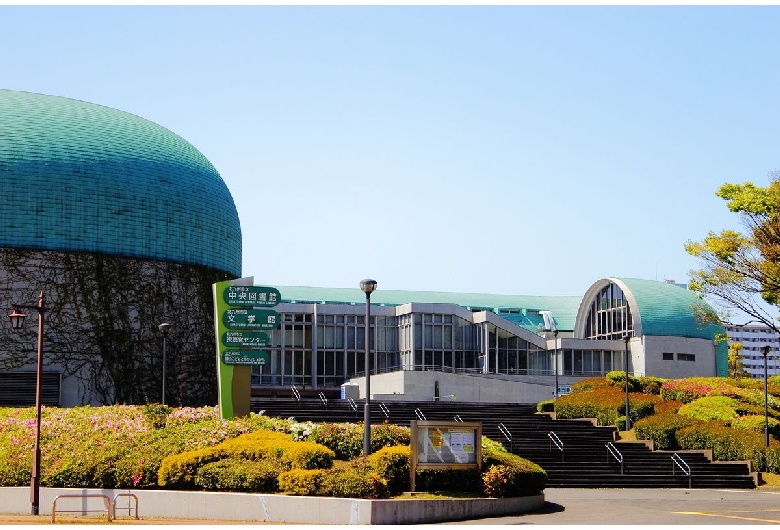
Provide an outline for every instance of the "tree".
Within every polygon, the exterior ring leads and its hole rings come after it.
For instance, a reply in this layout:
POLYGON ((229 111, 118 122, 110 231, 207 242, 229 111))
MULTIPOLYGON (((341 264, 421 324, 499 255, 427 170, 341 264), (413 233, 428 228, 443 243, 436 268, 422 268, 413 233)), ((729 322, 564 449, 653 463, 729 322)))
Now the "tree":
POLYGON ((732 230, 724 230, 719 233, 710 232, 702 242, 686 241, 685 250, 700 261, 702 269, 690 271, 689 288, 710 299, 723 310, 723 315, 728 316, 735 308, 780 333, 777 311, 780 307, 780 172, 774 172, 769 186, 765 188, 758 187, 749 181, 742 184, 723 184, 715 194, 727 201, 729 210, 739 215, 746 232, 742 233, 732 230))
POLYGON ((749 378, 750 374, 744 368, 742 357, 742 351, 743 347, 742 343, 734 342, 729 346, 728 361, 729 377, 736 379, 749 378))

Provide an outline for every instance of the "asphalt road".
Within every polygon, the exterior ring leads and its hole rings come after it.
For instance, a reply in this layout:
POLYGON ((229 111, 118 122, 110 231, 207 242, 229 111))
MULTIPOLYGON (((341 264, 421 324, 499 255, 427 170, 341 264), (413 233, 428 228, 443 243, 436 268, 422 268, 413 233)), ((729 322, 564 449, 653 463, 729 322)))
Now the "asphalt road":
POLYGON ((442 524, 469 525, 497 525, 520 524, 557 525, 728 525, 761 524, 780 525, 780 488, 747 490, 679 489, 578 489, 556 488, 545 490, 545 504, 540 511, 523 515, 463 521, 442 524))

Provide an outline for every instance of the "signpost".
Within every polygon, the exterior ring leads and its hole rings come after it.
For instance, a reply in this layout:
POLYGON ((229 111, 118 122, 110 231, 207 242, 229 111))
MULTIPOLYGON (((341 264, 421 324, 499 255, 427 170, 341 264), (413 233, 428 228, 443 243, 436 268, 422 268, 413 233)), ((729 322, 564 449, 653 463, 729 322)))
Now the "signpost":
POLYGON ((278 290, 272 287, 254 286, 252 277, 215 283, 213 289, 215 308, 215 329, 216 335, 220 416, 225 419, 249 415, 250 410, 251 384, 252 366, 262 366, 270 365, 270 353, 265 350, 271 343, 271 338, 265 331, 277 329, 280 323, 280 318, 277 312, 268 308, 276 306, 282 299, 278 290))

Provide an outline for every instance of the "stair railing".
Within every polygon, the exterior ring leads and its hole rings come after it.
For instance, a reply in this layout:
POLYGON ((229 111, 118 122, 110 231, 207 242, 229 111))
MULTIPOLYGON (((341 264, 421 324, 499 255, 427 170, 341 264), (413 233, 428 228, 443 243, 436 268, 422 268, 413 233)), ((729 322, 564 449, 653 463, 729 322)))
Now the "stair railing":
POLYGON ((565 457, 564 444, 557 435, 557 434, 552 431, 548 432, 548 437, 550 440, 550 451, 552 451, 554 445, 561 453, 561 462, 565 461, 565 457))
POLYGON ((319 398, 322 404, 326 409, 328 405, 328 401, 324 394, 321 392, 319 392, 319 398))
POLYGON ((507 428, 503 423, 499 423, 498 426, 499 431, 504 435, 505 439, 509 442, 510 446, 510 452, 514 451, 513 450, 512 434, 510 432, 507 428))
POLYGON ((389 410, 386 405, 382 402, 380 402, 379 407, 387 419, 389 419, 389 410))
POLYGON ((606 445, 607 453, 607 462, 609 462, 609 457, 612 456, 619 464, 620 462, 621 475, 625 474, 624 473, 624 457, 612 442, 608 442, 606 445))
POLYGON ((415 411, 414 411, 418 419, 418 420, 425 421, 426 419, 425 415, 423 413, 419 408, 415 408, 415 411))
POLYGON ((459 415, 457 413, 454 417, 454 421, 459 422, 463 422, 463 421, 459 415))
POLYGON ((295 385, 292 385, 291 388, 293 393, 293 397, 300 403, 301 397, 299 392, 295 385))
POLYGON ((353 398, 349 397, 350 398, 347 398, 350 408, 355 412, 359 411, 358 410, 358 407, 356 403, 353 398))
POLYGON ((688 476, 688 484, 689 490, 691 487, 691 468, 677 453, 673 453, 671 459, 673 463, 672 468, 672 473, 674 477, 678 467, 684 474, 688 476))

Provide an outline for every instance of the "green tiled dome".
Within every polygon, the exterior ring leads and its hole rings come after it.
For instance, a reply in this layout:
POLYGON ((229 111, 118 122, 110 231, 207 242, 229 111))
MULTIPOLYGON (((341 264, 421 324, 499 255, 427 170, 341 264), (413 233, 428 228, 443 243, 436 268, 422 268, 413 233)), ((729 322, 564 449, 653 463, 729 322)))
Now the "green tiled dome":
POLYGON ((26 249, 92 252, 205 266, 238 276, 241 272, 241 229, 235 205, 227 186, 211 163, 187 141, 163 127, 128 113, 98 105, 60 97, 4 90, 0 90, 0 246, 26 249))

